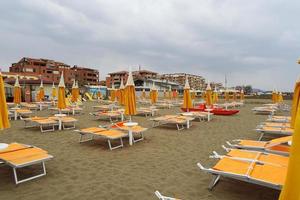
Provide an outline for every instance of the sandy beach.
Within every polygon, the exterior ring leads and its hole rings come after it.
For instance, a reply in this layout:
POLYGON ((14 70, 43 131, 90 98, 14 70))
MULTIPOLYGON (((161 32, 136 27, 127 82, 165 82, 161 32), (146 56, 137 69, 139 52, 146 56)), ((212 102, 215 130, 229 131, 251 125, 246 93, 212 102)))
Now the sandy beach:
MULTIPOLYGON (((194 122, 189 130, 178 131, 174 128, 161 127, 151 128, 151 122, 148 117, 136 116, 132 118, 142 126, 150 128, 145 134, 146 140, 129 146, 127 138, 125 142, 125 148, 109 151, 106 140, 100 140, 79 144, 79 134, 71 130, 42 133, 37 129, 24 129, 23 121, 11 121, 12 128, 0 132, 0 141, 7 143, 16 142, 34 145, 48 151, 55 158, 46 163, 47 171, 47 176, 15 186, 11 168, 4 166, 0 168, 0 199, 44 200, 49 199, 73 200, 78 199, 99 199, 126 200, 139 199, 148 200, 157 199, 154 195, 154 191, 158 190, 163 194, 187 200, 197 199, 210 200, 244 200, 257 199, 269 200, 278 198, 279 191, 229 179, 222 179, 212 192, 207 189, 212 176, 199 170, 196 164, 199 161, 209 168, 215 163, 215 159, 209 158, 213 150, 224 153, 221 146, 228 140, 235 139, 258 139, 259 134, 253 130, 259 122, 264 121, 267 116, 253 114, 251 108, 270 101, 255 100, 249 101, 246 105, 240 108, 240 114, 226 117, 220 116, 214 116, 212 122, 194 122)), ((85 114, 74 117, 79 120, 76 128, 82 128, 108 124, 108 121, 94 120, 88 113, 92 111, 92 106, 98 104, 95 102, 86 102, 84 106, 85 114)), ((181 111, 177 106, 176 108, 160 110, 158 115, 177 113, 181 111)), ((37 111, 38 116, 48 116, 50 111, 37 111)), ((23 169, 22 174, 31 173, 23 169)))

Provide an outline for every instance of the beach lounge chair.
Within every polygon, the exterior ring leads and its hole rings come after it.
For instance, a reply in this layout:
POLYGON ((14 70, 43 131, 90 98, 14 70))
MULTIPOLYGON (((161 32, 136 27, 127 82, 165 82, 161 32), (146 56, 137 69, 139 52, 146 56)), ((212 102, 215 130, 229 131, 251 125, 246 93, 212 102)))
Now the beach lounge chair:
POLYGON ((98 120, 107 120, 107 119, 111 122, 117 121, 119 120, 123 120, 124 116, 122 111, 115 111, 109 110, 111 111, 100 111, 91 113, 89 114, 93 116, 98 120))
POLYGON ((154 191, 156 192, 154 193, 157 197, 159 200, 181 200, 179 199, 170 197, 164 196, 158 191, 154 191))
POLYGON ((279 116, 269 115, 268 119, 266 120, 269 122, 280 122, 285 123, 285 122, 287 123, 291 121, 291 117, 289 116, 279 116))
POLYGON ((80 137, 79 142, 81 143, 93 140, 97 137, 99 137, 107 139, 107 140, 109 147, 110 150, 116 149, 122 147, 123 147, 123 142, 122 138, 128 136, 128 134, 118 130, 109 130, 104 128, 98 127, 92 127, 83 129, 78 130, 74 130, 80 134, 80 137), (112 146, 111 141, 112 140, 120 140, 120 145, 114 146, 112 146))
POLYGON ((191 116, 200 121, 210 121, 212 117, 213 113, 207 112, 196 111, 192 111, 190 112, 186 112, 180 113, 180 115, 185 116, 191 116))
POLYGON ((45 162, 53 158, 53 156, 49 155, 46 151, 39 148, 27 145, 16 143, 10 143, 6 149, 0 150, 0 163, 10 166, 13 170, 14 179, 16 184, 18 184, 44 176, 46 175, 46 171, 45 162), (42 172, 41 173, 27 178, 21 179, 18 178, 18 174, 17 170, 30 166, 37 165, 37 164, 41 164, 42 168, 42 172))
POLYGON ((140 125, 135 126, 128 128, 130 127, 128 127, 123 124, 127 122, 126 121, 122 121, 122 122, 113 123, 110 127, 110 128, 115 129, 122 130, 120 131, 128 132, 130 128, 131 131, 132 131, 133 135, 133 136, 138 135, 140 135, 140 138, 139 136, 137 140, 135 137, 133 137, 133 141, 134 143, 144 140, 145 136, 144 138, 144 132, 148 130, 148 128, 143 128, 145 127, 139 126, 140 125))
POLYGON ((264 122, 260 124, 260 126, 273 127, 277 128, 276 127, 280 128, 284 127, 286 128, 290 128, 291 124, 288 122, 264 122))
POLYGON ((163 125, 173 125, 175 124, 177 128, 177 130, 183 130, 185 127, 185 125, 188 129, 191 125, 191 121, 195 119, 194 117, 188 116, 190 117, 185 116, 173 115, 164 115, 166 116, 162 116, 150 119, 153 122, 152 127, 155 127, 163 125))
POLYGON ((50 132, 55 131, 55 126, 59 125, 58 124, 56 120, 46 117, 30 117, 32 118, 27 118, 23 119, 23 120, 25 124, 25 128, 35 127, 39 127, 41 132, 43 133, 46 132, 50 132))
POLYGON ((260 137, 259 138, 260 141, 265 135, 265 134, 282 135, 286 135, 288 136, 293 134, 294 129, 293 129, 289 127, 277 127, 261 126, 257 126, 257 128, 255 130, 260 133, 261 133, 260 137))
POLYGON ((273 115, 276 111, 276 109, 271 107, 256 107, 251 110, 255 113, 254 114, 269 115, 273 115))
POLYGON ((139 107, 141 108, 137 108, 137 114, 135 115, 144 115, 146 117, 150 116, 154 116, 155 114, 159 109, 158 109, 155 107, 148 107, 150 108, 143 107, 139 107))
POLYGON ((264 163, 278 165, 287 167, 288 165, 289 157, 287 156, 270 153, 265 152, 251 151, 253 150, 236 149, 226 148, 224 145, 223 147, 227 153, 226 155, 220 155, 216 152, 214 151, 212 156, 210 157, 217 158, 229 157, 243 160, 248 161, 248 160, 252 161, 256 161, 260 163, 264 163))
POLYGON ((162 102, 161 103, 157 103, 154 105, 158 108, 165 109, 169 109, 173 107, 174 105, 172 103, 162 102))
POLYGON ((219 161, 211 168, 205 168, 201 163, 197 163, 197 166, 203 171, 212 174, 214 177, 209 185, 209 189, 212 190, 216 184, 217 184, 221 177, 225 177, 242 181, 263 186, 271 188, 278 190, 281 190, 285 180, 287 171, 287 167, 285 166, 269 163, 260 162, 255 160, 249 160, 232 157, 227 156, 219 159, 219 161))
MULTIPOLYGON (((67 117, 63 117, 61 118, 62 126, 63 130, 73 129, 76 128, 76 122, 78 122, 78 120, 72 117, 71 117, 65 116, 67 117)), ((49 117, 49 118, 58 122, 59 120, 59 118, 57 117, 49 117)))
POLYGON ((244 140, 233 140, 232 142, 226 141, 227 145, 232 148, 243 149, 253 150, 258 151, 267 152, 284 155, 289 155, 289 152, 290 148, 288 145, 284 145, 292 140, 292 136, 284 136, 286 137, 282 137, 274 139, 267 141, 244 140))

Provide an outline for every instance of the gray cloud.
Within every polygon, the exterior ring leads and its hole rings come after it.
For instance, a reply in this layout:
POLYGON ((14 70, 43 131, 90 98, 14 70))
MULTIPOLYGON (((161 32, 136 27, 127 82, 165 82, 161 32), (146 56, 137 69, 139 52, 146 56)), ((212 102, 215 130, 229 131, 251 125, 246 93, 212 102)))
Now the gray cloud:
POLYGON ((18 0, 14 1, 4 0, 0 2, 0 51, 0 66, 7 66, 24 56, 50 58, 70 64, 76 64, 98 68, 103 78, 109 72, 140 65, 159 72, 180 72, 184 71, 203 75, 211 81, 222 81, 227 73, 230 85, 243 84, 251 84, 256 87, 267 89, 277 88, 281 90, 292 90, 300 70, 296 63, 300 50, 300 29, 298 23, 299 16, 298 12, 300 3, 294 0, 288 2, 281 0, 272 1, 262 0, 245 1, 231 0, 220 1, 216 0, 205 1, 191 0, 187 1, 173 0, 154 0, 150 1, 142 0, 133 0, 129 1, 121 0, 108 1, 102 0, 87 1, 75 0, 18 0))

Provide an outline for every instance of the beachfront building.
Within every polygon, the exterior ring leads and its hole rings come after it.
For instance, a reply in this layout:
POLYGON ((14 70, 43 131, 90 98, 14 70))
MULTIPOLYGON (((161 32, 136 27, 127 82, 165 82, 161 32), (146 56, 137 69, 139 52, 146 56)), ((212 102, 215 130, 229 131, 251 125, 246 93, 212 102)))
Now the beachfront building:
POLYGON ((84 85, 88 84, 93 85, 97 85, 99 81, 99 71, 93 69, 82 67, 76 66, 72 67, 64 63, 52 60, 40 58, 39 59, 23 57, 21 60, 16 63, 13 63, 11 67, 9 68, 9 72, 15 73, 19 75, 26 75, 39 76, 52 82, 56 84, 59 82, 61 73, 64 72, 64 80, 67 87, 71 87, 73 83, 74 77, 79 83, 79 85, 84 85))
MULTIPOLYGON (((108 77, 106 77, 106 85, 107 87, 111 87, 112 85, 113 82, 114 84, 117 89, 120 85, 122 78, 123 80, 123 82, 126 83, 129 72, 127 71, 120 71, 116 72, 113 72, 108 74, 108 77)), ((158 73, 147 70, 143 70, 139 69, 140 70, 134 71, 132 73, 134 81, 135 80, 141 80, 156 79, 159 77, 158 73)))
POLYGON ((182 86, 184 86, 186 77, 188 77, 189 83, 191 88, 198 90, 202 90, 205 89, 205 78, 199 75, 190 74, 186 73, 172 73, 168 74, 165 74, 161 75, 161 79, 164 80, 174 82, 176 82, 182 86))

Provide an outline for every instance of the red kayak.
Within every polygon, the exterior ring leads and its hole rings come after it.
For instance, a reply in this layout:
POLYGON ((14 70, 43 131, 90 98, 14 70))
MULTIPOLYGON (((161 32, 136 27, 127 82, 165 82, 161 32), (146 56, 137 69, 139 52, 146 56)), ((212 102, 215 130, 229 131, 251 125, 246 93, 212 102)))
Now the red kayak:
MULTIPOLYGON (((213 110, 211 111, 209 111, 215 115, 224 115, 224 116, 237 114, 240 111, 238 110, 232 109, 228 110, 221 108, 213 108, 213 110)), ((203 111, 201 112, 205 111, 206 107, 205 105, 200 105, 199 107, 193 108, 187 110, 186 108, 181 108, 183 112, 192 111, 199 111, 197 112, 203 111)))

